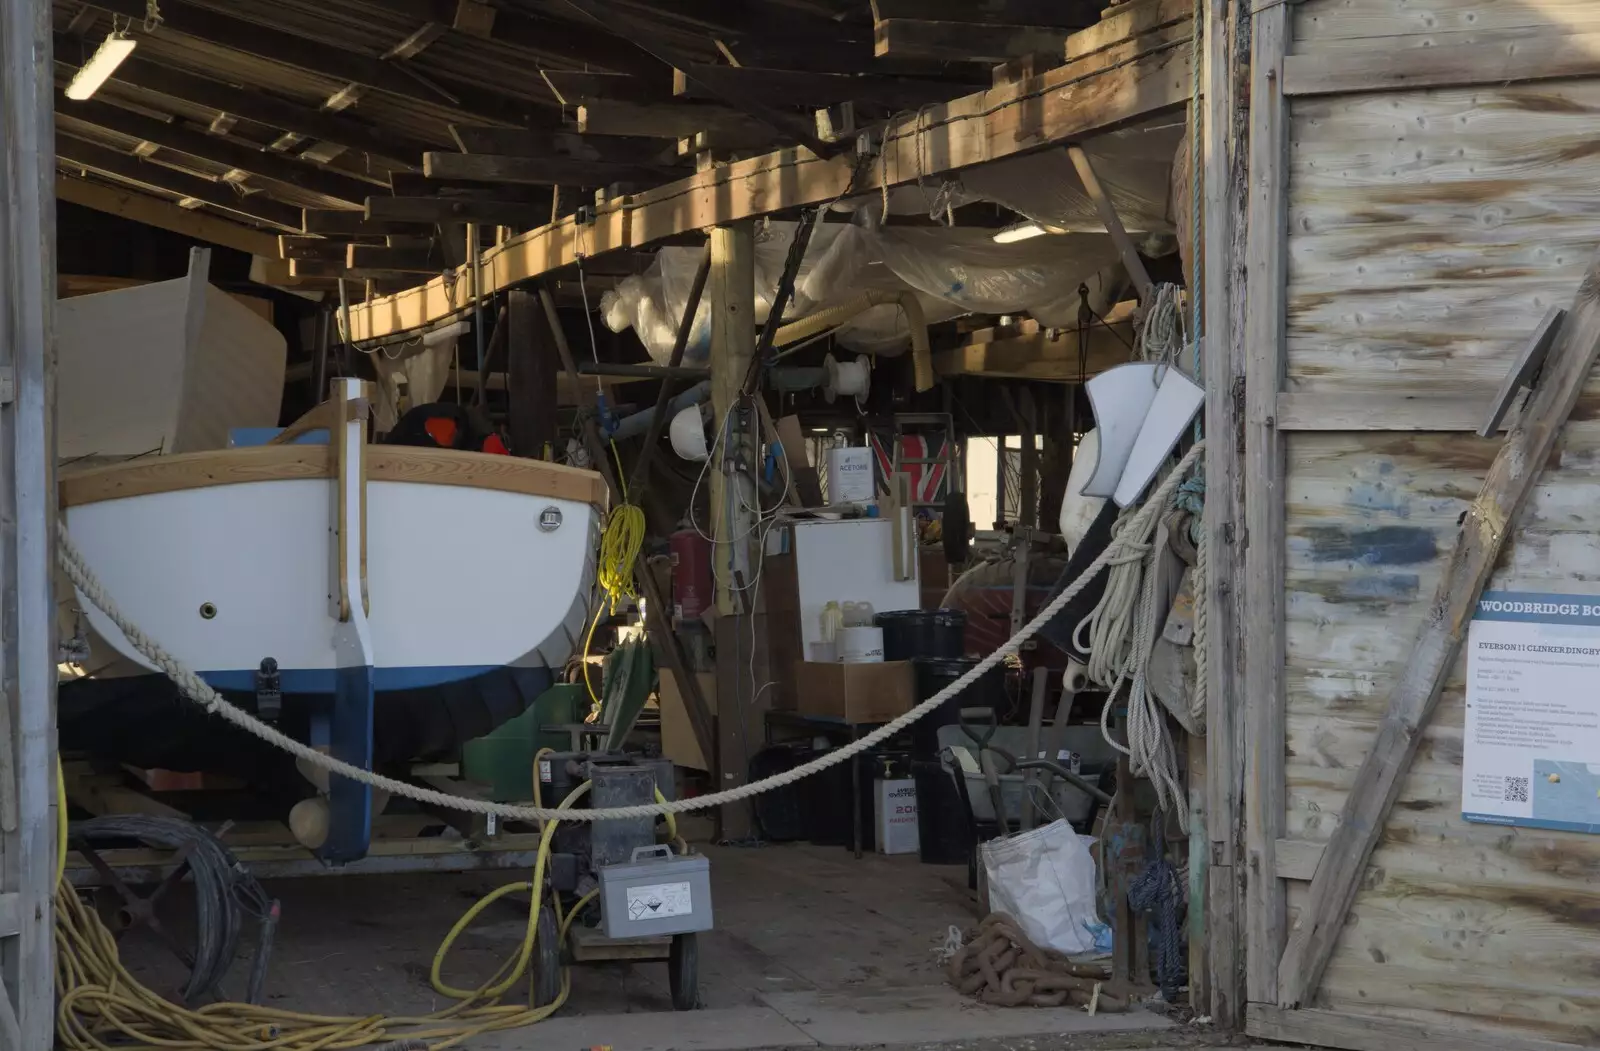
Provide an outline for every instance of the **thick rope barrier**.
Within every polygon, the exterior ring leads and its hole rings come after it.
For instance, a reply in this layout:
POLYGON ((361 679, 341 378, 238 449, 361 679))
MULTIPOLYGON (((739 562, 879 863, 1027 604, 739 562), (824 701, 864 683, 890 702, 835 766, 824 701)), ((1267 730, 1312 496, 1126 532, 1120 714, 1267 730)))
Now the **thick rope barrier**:
MULTIPOLYGON (((184 696, 215 715, 311 765, 389 793, 439 807, 521 821, 592 821, 642 818, 704 810, 745 799, 792 784, 848 760, 890 738, 956 696, 1013 653, 1047 623, 1107 565, 1128 557, 1115 542, 1014 636, 948 686, 899 717, 850 744, 782 773, 723 792, 654 804, 590 809, 566 809, 520 806, 463 798, 372 772, 319 751, 287 735, 226 700, 193 671, 146 634, 115 603, 71 539, 64 522, 58 522, 58 560, 64 572, 87 601, 103 612, 136 650, 173 681, 184 696)), ((1202 441, 1191 448, 1136 514, 1128 532, 1131 538, 1146 534, 1139 516, 1158 517, 1205 448, 1202 441)))

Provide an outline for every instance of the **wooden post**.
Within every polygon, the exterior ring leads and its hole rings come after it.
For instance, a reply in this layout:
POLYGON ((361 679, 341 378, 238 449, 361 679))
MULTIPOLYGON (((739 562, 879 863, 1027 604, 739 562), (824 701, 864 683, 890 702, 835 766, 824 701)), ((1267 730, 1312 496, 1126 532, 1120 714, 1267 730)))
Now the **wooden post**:
MULTIPOLYGON (((755 352, 754 281, 754 227, 749 221, 713 228, 710 239, 711 383, 713 422, 710 517, 714 539, 713 564, 717 613, 718 788, 725 791, 746 783, 753 740, 759 741, 762 729, 753 719, 754 692, 764 680, 755 649, 765 643, 764 618, 751 609, 754 594, 741 588, 752 580, 749 555, 753 517, 748 508, 756 506, 752 444, 749 437, 754 419, 741 419, 741 391, 755 352)), ((721 837, 736 840, 747 838, 754 827, 749 803, 737 803, 720 808, 721 837)))
POLYGON ((1201 151, 1203 174, 1203 245, 1198 267, 1204 316, 1202 364, 1207 400, 1205 414, 1207 491, 1204 512, 1208 565, 1207 593, 1196 596, 1207 612, 1205 782, 1196 793, 1210 845, 1204 928, 1210 1014, 1222 1029, 1241 1028, 1245 1016, 1243 867, 1241 857, 1244 666, 1240 636, 1244 506, 1243 475, 1245 360, 1242 337, 1246 314, 1245 252, 1247 181, 1248 101, 1236 97, 1234 70, 1246 68, 1250 48, 1251 18, 1231 19, 1236 0, 1206 0, 1204 35, 1204 108, 1202 137, 1190 147, 1201 151))
POLYGON ((1523 413, 1494 460, 1478 496, 1461 521, 1457 540, 1413 649, 1391 693, 1385 717, 1344 802, 1338 826, 1323 851, 1309 893, 1278 971, 1279 1004, 1291 1008, 1307 1003, 1317 988, 1403 781, 1456 660, 1471 617, 1517 516, 1555 448, 1556 442, 1600 354, 1600 257, 1597 253, 1586 272, 1571 309, 1523 413))
POLYGON ((516 455, 545 460, 558 438, 557 405, 558 354, 553 333, 534 293, 519 289, 508 292, 507 315, 507 370, 508 423, 512 450, 516 455))
POLYGON ((13 395, 0 401, 0 613, 0 706, 8 717, 4 745, 12 762, 0 774, 0 796, 13 796, 16 820, 0 830, 0 898, 10 899, 0 913, 17 917, 16 927, 0 930, 0 994, 15 1011, 5 1010, 4 1028, 26 1049, 51 1047, 54 1025, 53 901, 55 886, 55 608, 52 594, 55 548, 52 333, 55 278, 53 111, 50 4, 44 0, 15 0, 0 6, 0 123, 7 131, 0 200, 0 285, 0 365, 9 375, 13 395))
POLYGON ((1285 800, 1284 586, 1286 550, 1283 439, 1275 423, 1276 402, 1284 374, 1287 223, 1287 109, 1281 90, 1281 70, 1289 32, 1288 7, 1267 7, 1255 16, 1252 44, 1246 261, 1248 308, 1245 329, 1245 615, 1243 629, 1246 677, 1245 836, 1247 895, 1247 995, 1251 1002, 1277 1002, 1277 964, 1284 946, 1286 902, 1284 884, 1276 872, 1275 841, 1282 837, 1286 819, 1285 800))
POLYGON ((713 425, 711 477, 711 518, 715 543, 713 562, 718 613, 726 617, 740 610, 735 573, 749 579, 749 551, 750 513, 746 508, 755 506, 750 436, 753 420, 740 420, 740 395, 755 349, 753 224, 748 221, 712 229, 710 242, 711 350, 713 425), (744 473, 731 476, 724 466, 732 463, 744 473))
POLYGON ((1141 302, 1148 310, 1153 284, 1135 246, 1122 223, 1109 196, 1100 182, 1089 157, 1080 146, 1071 145, 1067 151, 1077 173, 1096 209, 1139 295, 1141 302))

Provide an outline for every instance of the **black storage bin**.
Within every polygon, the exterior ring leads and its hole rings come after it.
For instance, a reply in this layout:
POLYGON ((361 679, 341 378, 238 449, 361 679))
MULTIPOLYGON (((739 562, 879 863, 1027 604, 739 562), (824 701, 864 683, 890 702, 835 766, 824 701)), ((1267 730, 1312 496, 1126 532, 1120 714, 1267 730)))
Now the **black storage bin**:
MULTIPOLYGON (((996 665, 964 690, 912 724, 910 731, 911 754, 914 759, 932 759, 937 757, 939 749, 938 733, 939 727, 959 724, 960 708, 991 707, 998 715, 1006 710, 1007 701, 1004 665, 996 665)), ((912 660, 915 696, 918 704, 932 697, 979 663, 976 659, 918 658, 912 660)))
POLYGON ((872 811, 872 794, 873 762, 870 756, 858 755, 854 759, 839 763, 801 781, 799 785, 809 788, 804 800, 807 837, 813 844, 831 846, 851 846, 853 842, 853 828, 851 814, 851 775, 853 770, 860 769, 861 847, 863 851, 875 850, 872 811))
MULTIPOLYGON (((753 813, 761 839, 771 842, 782 842, 799 840, 807 838, 805 784, 803 780, 796 784, 784 786, 755 796, 752 800, 753 813)), ((755 782, 790 770, 814 757, 811 749, 788 746, 771 746, 763 749, 750 759, 746 780, 755 782)))
POLYGON ((920 860, 925 864, 967 865, 973 849, 969 818, 957 786, 950 773, 938 760, 912 760, 911 767, 917 791, 919 847, 920 860))
POLYGON ((901 661, 916 658, 961 658, 964 654, 965 611, 950 609, 891 611, 877 614, 873 620, 883 631, 884 657, 885 661, 901 661))

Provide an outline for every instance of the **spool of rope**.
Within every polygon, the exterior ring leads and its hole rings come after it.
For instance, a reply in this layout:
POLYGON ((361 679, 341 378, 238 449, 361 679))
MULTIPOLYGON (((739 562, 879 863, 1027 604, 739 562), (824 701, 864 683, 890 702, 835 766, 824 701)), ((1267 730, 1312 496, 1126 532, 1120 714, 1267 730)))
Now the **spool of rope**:
POLYGON ((864 399, 870 393, 870 369, 866 359, 857 359, 852 361, 836 359, 831 353, 823 359, 828 375, 828 382, 823 392, 825 400, 831 404, 839 397, 847 397, 859 400, 864 399))
POLYGON ((1103 964, 1075 962, 1060 953, 1039 948, 1028 939, 1012 917, 1003 913, 990 913, 961 947, 948 959, 947 976, 956 989, 985 1003, 1000 1006, 1061 1006, 1070 1003, 1086 1005, 1095 1000, 1098 1009, 1124 1010, 1127 1002, 1098 989, 1109 976, 1103 964))

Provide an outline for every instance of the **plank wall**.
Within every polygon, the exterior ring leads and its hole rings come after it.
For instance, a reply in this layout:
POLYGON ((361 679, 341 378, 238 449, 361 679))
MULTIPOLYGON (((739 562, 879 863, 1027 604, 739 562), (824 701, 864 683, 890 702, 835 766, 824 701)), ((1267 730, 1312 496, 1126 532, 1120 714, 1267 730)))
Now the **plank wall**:
MULTIPOLYGON (((1295 98, 1291 106, 1286 391, 1360 396, 1364 392, 1489 396, 1549 305, 1568 305, 1587 260, 1600 246, 1600 78, 1453 89, 1295 98)), ((1311 1006, 1586 1046, 1600 1043, 1600 837, 1466 824, 1460 818, 1464 661, 1455 669, 1394 810, 1318 996, 1311 1006)), ((1287 835, 1294 840, 1326 841, 1370 743, 1453 544, 1459 517, 1477 492, 1498 445, 1471 434, 1291 433, 1287 477, 1287 835)), ((1388 49, 1403 63, 1405 49, 1600 31, 1600 4, 1587 0, 1312 0, 1294 7, 1292 53, 1388 49)), ((1592 379, 1490 587, 1600 594, 1600 379, 1592 379)), ((1309 884, 1289 883, 1290 916, 1309 884)))

